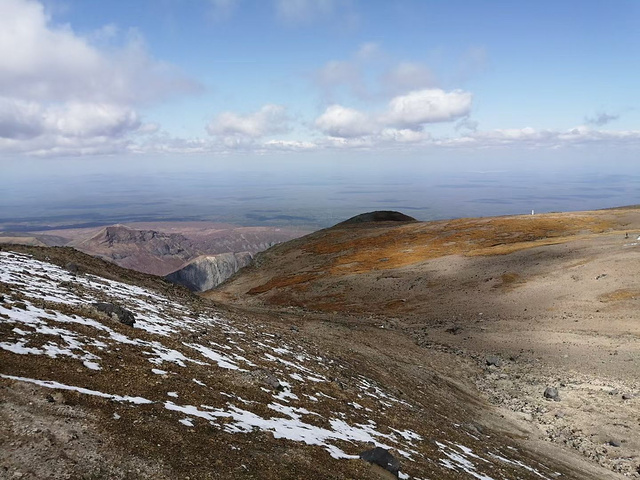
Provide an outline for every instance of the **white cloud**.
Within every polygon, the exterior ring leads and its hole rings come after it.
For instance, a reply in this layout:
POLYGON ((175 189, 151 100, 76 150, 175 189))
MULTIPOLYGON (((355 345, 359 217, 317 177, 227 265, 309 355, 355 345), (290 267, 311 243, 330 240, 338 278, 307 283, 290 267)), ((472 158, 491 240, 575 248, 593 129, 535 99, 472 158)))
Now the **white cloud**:
POLYGON ((269 140, 262 145, 269 150, 290 151, 298 151, 311 150, 317 148, 317 146, 315 143, 306 141, 286 140, 269 140))
POLYGON ((448 92, 438 89, 425 89, 411 92, 408 94, 395 97, 390 101, 385 111, 381 113, 367 113, 339 105, 333 105, 327 108, 323 114, 315 120, 315 126, 325 134, 333 137, 348 138, 362 137, 370 135, 377 135, 384 131, 393 133, 397 138, 406 139, 412 137, 403 132, 410 130, 421 132, 425 124, 451 121, 469 114, 471 106, 472 94, 457 90, 448 92))
POLYGON ((0 98, 0 138, 4 139, 21 140, 28 140, 42 134, 44 130, 42 112, 40 106, 34 102, 16 101, 6 98, 0 98))
MULTIPOLYGON (((76 34, 68 25, 55 26, 45 14, 42 4, 32 0, 1 0, 0 8, 0 91, 6 96, 39 101, 62 101, 75 100, 138 104, 157 100, 172 94, 193 91, 199 88, 195 83, 187 79, 171 66, 152 59, 146 51, 144 43, 140 37, 132 33, 124 47, 102 51, 93 46, 88 40, 76 34)), ((106 29, 113 35, 115 27, 110 26, 106 29)))
POLYGON ((446 122, 468 115, 471 109, 472 97, 471 93, 459 90, 449 92, 439 89, 426 89, 413 91, 405 95, 398 96, 392 99, 385 117, 385 123, 395 126, 416 129, 425 123, 446 122))
POLYGON ((53 106, 43 111, 44 123, 48 132, 57 133, 65 137, 121 137, 139 128, 141 123, 136 112, 127 107, 109 104, 69 102, 61 106, 53 106))
POLYGON ((418 143, 430 139, 430 133, 423 131, 419 131, 408 129, 385 128, 380 134, 380 138, 386 142, 409 143, 418 143))
POLYGON ((224 112, 217 116, 207 127, 207 131, 211 135, 220 137, 233 144, 237 144, 245 139, 253 139, 289 131, 289 118, 287 115, 285 107, 280 105, 267 104, 255 112, 249 114, 243 115, 231 112, 224 112))
POLYGON ((322 115, 316 119, 315 124, 317 128, 327 135, 332 137, 349 138, 360 137, 373 134, 378 130, 377 122, 369 116, 357 110, 337 105, 333 105, 328 107, 322 115))
MULTIPOLYGON (((116 142, 119 149, 123 144, 123 140, 129 133, 137 131, 141 127, 141 123, 136 112, 129 107, 110 104, 71 102, 60 104, 43 105, 38 103, 4 98, 0 98, 0 146, 10 147, 12 151, 43 154, 49 149, 60 152, 60 146, 66 146, 65 151, 71 150, 74 144, 84 149, 88 144, 104 147, 110 139, 116 142)), ((107 146, 108 152, 113 150, 107 146)))
POLYGON ((82 36, 75 33, 69 25, 56 25, 46 14, 42 3, 34 0, 0 0, 0 149, 43 155, 45 154, 119 151, 130 143, 125 137, 138 131, 142 127, 136 107, 159 101, 171 95, 197 91, 200 86, 185 77, 174 67, 154 59, 148 54, 143 39, 133 31, 127 33, 122 46, 116 46, 120 33, 117 26, 110 24, 82 36))
MULTIPOLYGON (((334 150, 421 151, 426 148, 464 148, 476 150, 483 149, 524 149, 588 148, 593 145, 603 145, 609 147, 625 147, 638 148, 640 144, 640 130, 620 131, 609 131, 597 130, 582 126, 563 131, 557 130, 539 130, 532 127, 473 132, 463 136, 447 137, 435 137, 425 130, 420 131, 377 126, 375 131, 359 136, 342 137, 329 135, 311 140, 293 139, 274 139, 263 141, 246 137, 231 137, 203 139, 186 139, 170 137, 165 133, 150 136, 140 143, 127 143, 123 140, 118 144, 111 143, 107 146, 114 149, 117 144, 123 151, 148 154, 181 154, 204 153, 229 154, 240 151, 258 155, 270 152, 306 152, 323 150, 328 151, 334 150)), ((86 148, 103 149, 108 147, 95 142, 84 141, 86 148)))
POLYGON ((636 146, 640 145, 640 130, 616 131, 599 130, 590 128, 586 126, 579 126, 566 130, 559 130, 537 129, 530 127, 506 129, 499 129, 475 132, 458 138, 435 140, 435 144, 446 146, 464 146, 478 148, 518 146, 536 148, 557 148, 565 146, 581 146, 597 144, 603 144, 614 146, 632 145, 636 146))
POLYGON ((138 133, 146 135, 150 135, 158 133, 160 129, 160 125, 158 123, 152 122, 150 123, 145 123, 141 125, 140 126, 137 130, 138 133))

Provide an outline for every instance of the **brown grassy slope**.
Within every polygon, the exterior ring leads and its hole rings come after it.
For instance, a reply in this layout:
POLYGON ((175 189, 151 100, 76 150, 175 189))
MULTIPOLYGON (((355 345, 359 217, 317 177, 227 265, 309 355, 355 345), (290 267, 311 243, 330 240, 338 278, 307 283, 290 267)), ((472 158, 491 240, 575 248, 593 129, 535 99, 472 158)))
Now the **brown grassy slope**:
MULTIPOLYGON (((248 294, 253 297, 249 302, 283 305, 294 305, 323 310, 377 311, 380 307, 392 310, 409 290, 417 286, 437 288, 440 283, 434 277, 429 285, 428 272, 433 270, 429 262, 449 256, 470 257, 459 267, 467 271, 478 269, 484 271, 491 270, 490 265, 480 257, 515 254, 539 247, 565 244, 598 236, 640 228, 640 209, 618 209, 614 210, 455 220, 401 224, 387 222, 340 226, 318 232, 273 248, 259 256, 253 267, 247 269, 217 290, 209 293, 208 297, 221 299, 239 297, 248 294), (358 298, 357 290, 361 286, 363 278, 387 279, 395 274, 403 278, 402 286, 387 289, 372 299, 358 298)), ((495 276, 508 280, 501 282, 490 275, 491 287, 513 282, 520 268, 537 266, 521 263, 512 267, 517 270, 495 272, 495 276)), ((475 282, 475 275, 464 275, 460 282, 475 282)))

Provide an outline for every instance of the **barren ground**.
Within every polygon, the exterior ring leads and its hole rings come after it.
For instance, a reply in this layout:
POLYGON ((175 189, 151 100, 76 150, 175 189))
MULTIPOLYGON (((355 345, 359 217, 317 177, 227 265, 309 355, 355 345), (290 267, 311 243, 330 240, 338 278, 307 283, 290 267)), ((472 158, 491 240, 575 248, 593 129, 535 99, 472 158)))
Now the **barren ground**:
POLYGON ((496 409, 528 432, 526 437, 578 452, 590 461, 633 478, 640 478, 640 435, 637 428, 640 422, 640 341, 640 240, 640 212, 634 208, 604 211, 397 225, 387 224, 329 229, 275 248, 258 257, 257 265, 242 272, 208 296, 220 302, 241 304, 260 309, 294 308, 310 317, 318 314, 330 322, 346 319, 353 324, 400 332, 425 349, 424 358, 434 359, 434 370, 444 371, 457 363, 467 369, 451 373, 458 378, 467 378, 496 409), (546 387, 557 387, 561 401, 551 401, 542 397, 546 387), (487 366, 487 356, 499 356, 500 366, 487 366))

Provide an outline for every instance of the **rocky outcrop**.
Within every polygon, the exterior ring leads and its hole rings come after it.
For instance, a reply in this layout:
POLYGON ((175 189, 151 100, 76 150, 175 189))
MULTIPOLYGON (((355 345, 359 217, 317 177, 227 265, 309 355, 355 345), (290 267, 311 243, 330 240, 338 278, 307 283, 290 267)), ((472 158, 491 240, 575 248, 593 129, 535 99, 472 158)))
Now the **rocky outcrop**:
POLYGON ((240 252, 238 253, 226 253, 215 255, 200 256, 191 261, 181 268, 165 277, 170 282, 182 285, 195 292, 201 292, 212 289, 223 282, 234 274, 241 268, 248 265, 252 259, 252 254, 248 252, 240 252))

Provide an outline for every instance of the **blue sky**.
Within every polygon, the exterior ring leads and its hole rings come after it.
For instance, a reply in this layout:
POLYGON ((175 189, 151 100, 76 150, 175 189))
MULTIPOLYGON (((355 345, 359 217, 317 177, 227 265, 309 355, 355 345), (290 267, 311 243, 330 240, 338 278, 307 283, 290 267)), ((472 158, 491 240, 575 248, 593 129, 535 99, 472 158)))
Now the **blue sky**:
POLYGON ((265 155, 347 156, 354 152, 396 152, 403 155, 443 157, 454 149, 472 158, 482 158, 486 149, 512 152, 561 150, 568 159, 596 150, 631 161, 636 160, 640 139, 640 28, 640 1, 514 1, 338 0, 114 0, 101 2, 81 0, 0 0, 0 134, 0 154, 6 158, 112 155, 134 157, 161 155, 169 159, 187 155, 251 157, 265 155))

